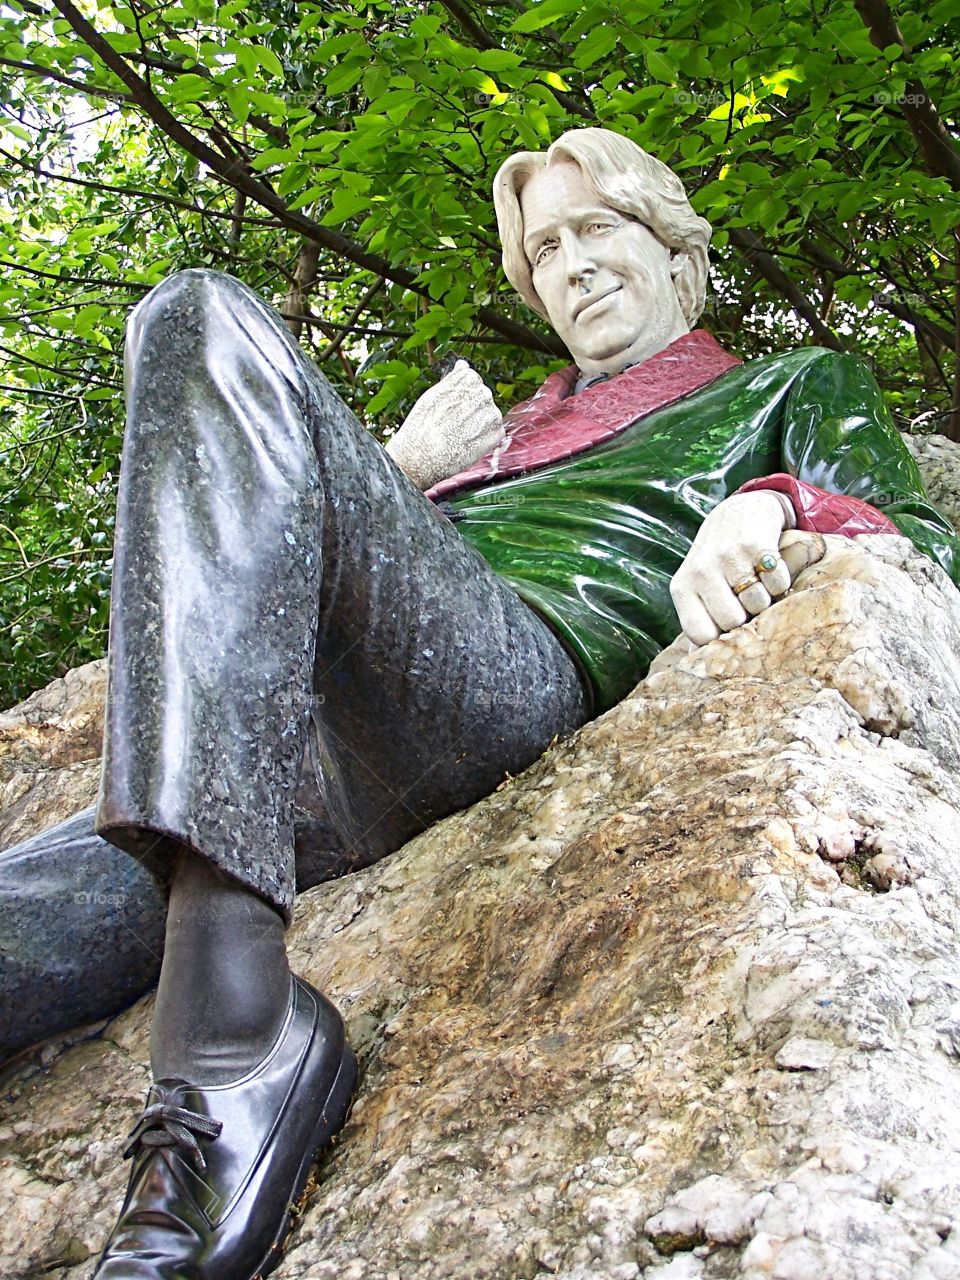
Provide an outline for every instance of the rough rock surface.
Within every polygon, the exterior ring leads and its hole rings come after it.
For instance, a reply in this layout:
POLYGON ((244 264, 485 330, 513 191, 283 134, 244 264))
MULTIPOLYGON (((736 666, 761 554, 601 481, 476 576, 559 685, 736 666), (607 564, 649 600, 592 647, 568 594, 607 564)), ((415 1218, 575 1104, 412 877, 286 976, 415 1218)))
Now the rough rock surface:
POLYGON ((8 712, 0 712, 0 850, 72 815, 94 800, 99 778, 99 758, 103 727, 103 700, 106 684, 106 665, 103 659, 72 670, 8 712))
POLYGON ((960 530, 960 445, 938 434, 914 435, 904 434, 904 442, 918 463, 930 499, 955 526, 960 530))
MULTIPOLYGON (((356 1106, 281 1266, 277 1280, 478 1280, 551 1275, 565 1279, 948 1280, 960 1273, 960 594, 901 538, 830 541, 828 559, 804 573, 795 593, 746 627, 690 654, 676 644, 630 697, 473 808, 443 822, 379 865, 302 896, 290 938, 295 966, 338 1000, 365 1068, 356 1106)), ((146 1089, 148 999, 40 1070, 24 1068, 6 1082, 0 1176, 0 1275, 85 1278, 114 1218, 126 1173, 115 1154, 146 1089)), ((49 786, 52 819, 61 796, 52 777, 25 787, 36 736, 55 730, 35 720, 23 727, 28 764, 11 768, 13 804, 34 808, 49 786)))

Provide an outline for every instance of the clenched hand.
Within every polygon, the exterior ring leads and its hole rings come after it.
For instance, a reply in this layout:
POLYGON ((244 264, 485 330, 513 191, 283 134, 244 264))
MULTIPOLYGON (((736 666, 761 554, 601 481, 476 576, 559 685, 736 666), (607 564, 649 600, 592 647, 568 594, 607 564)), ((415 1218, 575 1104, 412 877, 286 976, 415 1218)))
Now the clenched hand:
POLYGON ((492 393, 466 361, 458 360, 451 371, 418 399, 401 426, 384 448, 420 490, 426 490, 439 481, 464 469, 499 445, 505 438, 502 415, 494 402, 492 393))

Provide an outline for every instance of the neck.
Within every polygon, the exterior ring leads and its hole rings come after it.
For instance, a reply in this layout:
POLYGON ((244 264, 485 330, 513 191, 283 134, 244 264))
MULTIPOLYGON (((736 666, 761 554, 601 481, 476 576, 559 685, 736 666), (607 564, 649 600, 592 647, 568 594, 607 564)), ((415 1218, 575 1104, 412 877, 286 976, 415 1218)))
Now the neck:
POLYGON ((605 358, 584 360, 578 366, 581 377, 595 377, 599 375, 614 376, 629 367, 638 364, 668 347, 674 341, 690 331, 689 327, 682 318, 666 317, 655 333, 647 333, 625 350, 605 358))
POLYGON ((684 321, 680 321, 675 324, 663 327, 663 331, 655 335, 646 335, 645 340, 639 340, 626 350, 605 359, 595 360, 586 360, 578 366, 580 378, 612 377, 628 368, 639 364, 668 347, 677 339, 691 331, 684 321))

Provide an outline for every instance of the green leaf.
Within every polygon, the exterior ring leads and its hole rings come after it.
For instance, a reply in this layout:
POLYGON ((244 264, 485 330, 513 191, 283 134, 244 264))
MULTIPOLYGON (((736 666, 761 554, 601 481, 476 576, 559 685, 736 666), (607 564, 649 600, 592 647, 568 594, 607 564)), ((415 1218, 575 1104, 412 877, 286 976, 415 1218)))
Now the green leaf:
MULTIPOLYGON (((479 306, 543 330, 507 287, 500 270, 489 184, 503 158, 519 148, 541 151, 566 128, 597 123, 628 136, 676 169, 714 229, 711 293, 705 323, 747 358, 785 349, 810 337, 789 303, 730 243, 730 228, 753 226, 809 297, 818 291, 809 260, 821 254, 849 265, 834 302, 835 323, 876 372, 904 421, 930 411, 949 421, 953 370, 922 368, 913 331, 869 302, 880 288, 912 296, 911 309, 932 318, 953 315, 956 193, 926 164, 901 109, 908 75, 927 84, 943 120, 960 120, 958 0, 898 0, 895 17, 912 54, 909 68, 895 46, 876 50, 854 5, 748 0, 547 0, 473 6, 492 47, 475 48, 444 6, 409 0, 303 5, 277 0, 185 0, 161 7, 95 3, 84 9, 128 56, 144 47, 180 65, 179 72, 138 66, 176 118, 198 135, 236 146, 290 210, 309 210, 368 252, 413 271, 436 305, 390 282, 369 303, 360 325, 374 333, 351 335, 325 371, 354 410, 395 423, 427 384, 425 347, 467 349, 487 382, 515 400, 533 391, 551 365, 528 347, 497 341, 471 345, 465 335, 499 336, 496 327, 478 323, 479 306), (557 92, 583 104, 589 119, 557 101, 557 92)), ((0 219, 0 321, 6 349, 0 403, 0 505, 32 558, 83 550, 5 585, 0 622, 0 690, 28 692, 56 672, 102 651, 109 583, 104 531, 109 530, 122 425, 120 349, 123 318, 149 288, 185 265, 228 269, 276 304, 304 248, 302 235, 188 155, 160 126, 128 107, 52 78, 54 74, 107 91, 126 90, 63 18, 8 4, 0 13, 0 58, 34 63, 39 75, 7 65, 0 80, 7 153, 0 219)), ((321 247, 311 302, 332 324, 347 321, 374 278, 352 261, 321 247)))
POLYGON ((647 50, 645 60, 648 72, 653 79, 666 83, 675 83, 677 79, 677 69, 664 55, 655 50, 647 50))
POLYGON ((336 225, 369 210, 369 200, 366 196, 354 194, 343 187, 333 192, 332 207, 321 221, 326 225, 336 225))
POLYGON ((357 84, 362 78, 366 67, 363 61, 358 60, 338 67, 326 76, 324 86, 327 96, 340 94, 357 84))
POLYGON ((257 50, 259 63, 266 71, 280 78, 284 75, 283 65, 278 56, 267 45, 258 45, 257 50))
POLYGON ((494 73, 514 68, 522 64, 524 60, 519 54, 503 49, 487 49, 479 53, 475 59, 475 65, 485 71, 494 73))
POLYGON ((225 91, 225 97, 230 109, 233 118, 243 124, 248 118, 251 110, 251 102, 245 90, 241 88, 232 88, 225 91))
POLYGON ((208 79, 196 74, 186 74, 178 77, 171 86, 169 92, 171 97, 178 102, 202 100, 207 97, 216 95, 217 89, 208 79))
POLYGON ((582 68, 593 67, 616 47, 618 40, 616 28, 601 26, 592 31, 585 39, 579 41, 574 56, 574 61, 577 67, 582 68))
POLYGON ((543 0, 543 2, 530 7, 510 24, 510 30, 517 33, 530 33, 538 31, 565 16, 576 14, 581 6, 573 0, 543 0))

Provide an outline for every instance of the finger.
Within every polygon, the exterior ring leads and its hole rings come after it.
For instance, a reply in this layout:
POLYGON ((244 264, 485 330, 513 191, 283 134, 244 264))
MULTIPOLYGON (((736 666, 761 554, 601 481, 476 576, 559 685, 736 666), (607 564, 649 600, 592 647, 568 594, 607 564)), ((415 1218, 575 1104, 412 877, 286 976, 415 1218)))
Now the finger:
POLYGON ((437 385, 445 396, 470 407, 474 412, 482 415, 501 414, 494 401, 493 391, 470 369, 468 378, 456 378, 437 385))
POLYGON ((791 582, 804 569, 822 559, 826 552, 826 544, 822 535, 798 530, 786 531, 780 539, 780 553, 786 563, 791 576, 791 582))
POLYGON ((478 372, 464 360, 459 360, 452 369, 441 381, 446 382, 454 381, 460 383, 472 383, 487 390, 486 385, 478 372))
POLYGON ((690 595, 678 600, 674 599, 682 631, 694 646, 704 645, 717 638, 720 633, 714 622, 698 597, 690 595))
POLYGON ((771 595, 760 581, 752 584, 738 595, 738 599, 743 609, 751 616, 755 616, 770 606, 772 602, 771 595))
POLYGON ((494 403, 492 394, 489 389, 484 386, 471 395, 474 415, 487 422, 493 422, 498 421, 502 418, 502 414, 498 406, 494 403))
POLYGON ((502 417, 500 410, 490 399, 471 396, 465 408, 463 419, 466 422, 482 424, 489 424, 498 422, 502 417))
POLYGON ((729 631, 743 624, 749 616, 729 584, 723 577, 718 574, 712 577, 707 587, 700 590, 700 597, 708 613, 721 632, 729 631))
POLYGON ((478 442, 488 440, 496 440, 502 437, 505 431, 502 418, 498 411, 491 411, 489 407, 485 407, 482 412, 477 411, 468 417, 463 423, 461 429, 463 438, 472 442, 478 442))
POLYGON ((772 597, 778 597, 784 594, 789 588, 792 582, 790 571, 785 560, 778 556, 776 568, 768 571, 759 570, 758 576, 763 588, 772 597))

